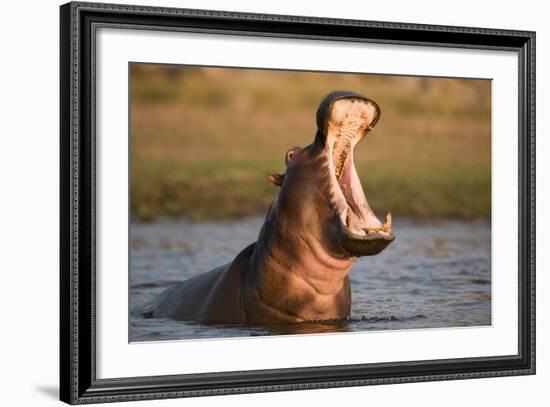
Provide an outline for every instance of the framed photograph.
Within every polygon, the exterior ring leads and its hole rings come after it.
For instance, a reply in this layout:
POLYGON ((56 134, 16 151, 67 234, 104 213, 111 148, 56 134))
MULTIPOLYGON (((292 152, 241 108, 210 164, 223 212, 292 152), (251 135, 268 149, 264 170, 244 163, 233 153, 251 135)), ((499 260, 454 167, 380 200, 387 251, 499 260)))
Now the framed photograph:
POLYGON ((534 374, 535 370, 535 33, 503 30, 72 2, 60 7, 61 142, 60 400, 74 404, 534 374))

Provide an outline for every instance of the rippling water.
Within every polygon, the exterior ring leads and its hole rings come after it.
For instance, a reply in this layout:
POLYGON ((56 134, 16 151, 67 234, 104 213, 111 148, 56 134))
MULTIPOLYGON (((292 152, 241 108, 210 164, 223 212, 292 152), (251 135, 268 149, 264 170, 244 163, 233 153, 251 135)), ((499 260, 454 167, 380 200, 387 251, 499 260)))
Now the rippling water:
POLYGON ((154 297, 172 284, 231 261, 240 250, 256 239, 264 218, 250 218, 238 221, 194 224, 181 220, 163 221, 151 224, 132 222, 130 234, 130 317, 129 338, 131 342, 144 341, 317 332, 354 331, 491 325, 491 256, 490 223, 482 221, 467 222, 457 221, 444 221, 432 223, 395 219, 393 227, 397 239, 387 249, 377 256, 361 258, 355 264, 350 275, 352 290, 352 310, 349 320, 322 324, 297 324, 263 327, 224 325, 210 325, 144 317, 144 312, 154 297))

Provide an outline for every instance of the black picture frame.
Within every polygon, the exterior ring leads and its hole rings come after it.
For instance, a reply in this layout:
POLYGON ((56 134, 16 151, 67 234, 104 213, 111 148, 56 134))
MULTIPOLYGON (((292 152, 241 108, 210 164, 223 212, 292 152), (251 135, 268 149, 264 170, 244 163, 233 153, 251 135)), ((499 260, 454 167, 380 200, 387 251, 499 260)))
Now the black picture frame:
POLYGON ((350 20, 121 5, 73 2, 60 6, 60 220, 60 397, 62 401, 73 404, 305 389, 531 374, 535 374, 535 32, 350 20), (95 284, 95 98, 94 41, 95 29, 101 26, 113 26, 136 30, 169 30, 238 35, 367 42, 393 44, 515 51, 519 58, 519 162, 518 171, 519 231, 518 296, 519 318, 519 353, 507 356, 330 366, 230 372, 104 379, 96 379, 95 308, 96 289, 95 284))

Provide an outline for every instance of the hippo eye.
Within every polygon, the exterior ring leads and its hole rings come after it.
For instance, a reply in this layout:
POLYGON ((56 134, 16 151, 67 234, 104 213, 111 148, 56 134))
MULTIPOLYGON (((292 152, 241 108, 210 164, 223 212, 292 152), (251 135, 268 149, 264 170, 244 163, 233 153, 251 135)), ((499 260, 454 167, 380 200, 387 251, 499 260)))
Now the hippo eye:
POLYGON ((301 148, 296 146, 288 150, 285 155, 285 164, 288 165, 292 160, 296 159, 299 154, 301 150, 301 148))
POLYGON ((288 164, 295 156, 295 151, 293 150, 289 150, 286 154, 285 162, 288 164))

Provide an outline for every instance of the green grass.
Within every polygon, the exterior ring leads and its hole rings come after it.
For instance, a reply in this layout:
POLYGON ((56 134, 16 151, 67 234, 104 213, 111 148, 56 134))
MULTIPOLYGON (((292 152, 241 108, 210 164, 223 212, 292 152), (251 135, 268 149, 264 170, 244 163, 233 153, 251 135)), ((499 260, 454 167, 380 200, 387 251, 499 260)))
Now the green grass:
POLYGON ((133 64, 132 74, 131 127, 131 206, 133 215, 146 221, 162 216, 185 216, 194 220, 219 219, 264 213, 277 191, 266 179, 266 171, 284 171, 284 154, 292 146, 310 144, 315 133, 315 111, 321 98, 333 89, 350 89, 367 95, 378 102, 382 110, 382 117, 374 132, 356 148, 355 161, 369 201, 374 210, 381 214, 389 209, 400 216, 472 218, 489 216, 491 211, 490 114, 490 81, 417 78, 208 68, 191 68, 133 64))

